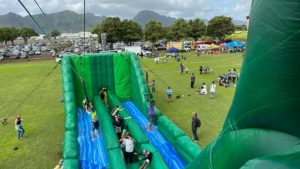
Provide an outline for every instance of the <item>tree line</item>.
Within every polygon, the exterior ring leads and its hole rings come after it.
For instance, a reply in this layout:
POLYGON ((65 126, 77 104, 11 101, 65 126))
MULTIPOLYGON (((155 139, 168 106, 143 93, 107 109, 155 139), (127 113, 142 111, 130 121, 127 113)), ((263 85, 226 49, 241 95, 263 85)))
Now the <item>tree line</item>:
POLYGON ((2 27, 4 28, 0 28, 0 43, 4 43, 7 44, 7 42, 12 42, 10 43, 14 44, 14 40, 21 36, 26 44, 27 42, 27 41, 30 37, 34 36, 38 36, 38 35, 33 29, 29 28, 22 28, 18 29, 14 27, 2 27))
POLYGON ((101 41, 101 33, 107 33, 106 40, 109 43, 123 42, 126 44, 137 41, 144 40, 154 43, 161 39, 165 39, 171 41, 179 41, 183 39, 192 39, 195 41, 202 37, 209 37, 215 39, 224 40, 226 35, 231 35, 237 28, 241 28, 235 26, 232 21, 232 18, 225 16, 216 16, 209 21, 207 27, 202 20, 198 18, 191 20, 187 21, 181 18, 177 19, 172 25, 168 27, 164 27, 160 21, 150 20, 146 25, 144 29, 136 22, 126 19, 122 21, 117 17, 109 17, 104 20, 93 28, 92 33, 99 35, 99 41, 101 41))
MULTIPOLYGON (((4 27, 0 28, 0 43, 4 43, 6 46, 7 42, 12 42, 10 43, 14 44, 14 42, 18 37, 22 37, 24 41, 25 44, 27 44, 28 39, 34 36, 38 36, 39 34, 35 32, 35 30, 31 28, 22 28, 18 29, 14 27, 4 27)), ((55 38, 61 34, 56 28, 55 30, 54 30, 50 32, 46 36, 54 37, 55 38)))

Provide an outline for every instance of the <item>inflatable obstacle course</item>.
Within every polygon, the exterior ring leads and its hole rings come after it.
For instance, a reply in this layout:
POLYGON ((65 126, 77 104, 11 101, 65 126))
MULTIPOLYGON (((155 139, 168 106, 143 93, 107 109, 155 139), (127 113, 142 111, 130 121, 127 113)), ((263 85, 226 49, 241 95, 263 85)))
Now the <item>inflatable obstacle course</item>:
MULTIPOLYGON (((299 110, 300 90, 297 86, 300 81, 300 75, 298 70, 300 47, 300 13, 299 8, 300 4, 298 0, 281 1, 277 0, 267 0, 261 1, 253 0, 250 18, 250 24, 248 36, 247 49, 235 97, 222 131, 219 137, 202 151, 179 129, 166 117, 162 115, 157 108, 155 114, 156 118, 155 123, 160 133, 165 139, 176 151, 186 164, 185 168, 194 169, 226 169, 283 168, 296 169, 300 167, 300 134, 299 130, 300 118, 299 110)), ((65 105, 65 114, 66 118, 63 150, 64 168, 71 169, 80 168, 83 161, 79 159, 81 152, 77 141, 78 135, 77 108, 81 107, 82 100, 87 96, 97 108, 97 115, 101 114, 100 121, 105 127, 101 128, 104 139, 105 152, 108 158, 107 168, 138 168, 140 163, 125 164, 120 149, 115 140, 116 136, 112 129, 111 122, 108 112, 97 96, 101 87, 106 87, 111 92, 108 99, 110 108, 115 104, 122 104, 133 103, 128 108, 120 113, 121 117, 128 117, 133 116, 129 108, 136 107, 139 116, 148 118, 149 92, 144 80, 142 71, 135 55, 128 53, 117 54, 109 53, 101 54, 90 54, 79 56, 64 56, 62 63, 62 76, 65 105), (112 142, 106 140, 111 138, 112 142)), ((141 126, 135 118, 126 122, 126 126, 137 140, 135 152, 146 148, 158 155, 149 168, 156 168, 160 166, 171 168, 177 166, 170 166, 168 160, 164 158, 163 153, 153 146, 141 126)))
MULTIPOLYGON (((72 168, 81 167, 85 164, 100 168, 101 164, 106 165, 102 167, 116 169, 129 168, 133 168, 142 164, 137 158, 133 164, 126 164, 122 152, 118 139, 112 124, 112 120, 109 113, 115 105, 123 105, 130 102, 129 108, 134 108, 134 112, 129 109, 123 109, 120 113, 120 118, 126 118, 124 127, 128 129, 130 133, 135 140, 135 151, 141 153, 145 148, 153 153, 153 160, 149 168, 161 169, 168 168, 174 169, 185 168, 201 151, 198 145, 194 143, 174 124, 166 117, 161 115, 159 110, 155 108, 155 119, 154 124, 157 125, 156 130, 152 132, 147 132, 146 127, 148 123, 149 95, 149 91, 144 79, 143 72, 135 54, 130 53, 103 53, 99 54, 89 54, 78 56, 64 56, 62 62, 62 68, 65 103, 66 124, 65 127, 65 142, 63 151, 64 159, 68 162, 65 168, 72 168), (90 143, 86 141, 78 143, 77 139, 81 137, 78 126, 83 119, 81 115, 79 118, 76 110, 82 108, 82 100, 87 97, 93 103, 100 123, 101 132, 100 137, 103 137, 103 144, 105 151, 96 151, 98 156, 107 157, 107 161, 103 161, 91 160, 89 163, 87 158, 83 158, 81 154, 86 153, 85 148, 82 147, 82 143, 90 143), (103 87, 107 88, 108 92, 107 98, 108 102, 108 109, 102 102, 99 96, 99 92, 103 87), (67 133, 71 133, 71 137, 67 137, 67 133), (134 118, 132 113, 136 113, 134 118)), ((85 133, 86 138, 90 135, 85 133)), ((101 148, 97 145, 96 147, 101 148)))

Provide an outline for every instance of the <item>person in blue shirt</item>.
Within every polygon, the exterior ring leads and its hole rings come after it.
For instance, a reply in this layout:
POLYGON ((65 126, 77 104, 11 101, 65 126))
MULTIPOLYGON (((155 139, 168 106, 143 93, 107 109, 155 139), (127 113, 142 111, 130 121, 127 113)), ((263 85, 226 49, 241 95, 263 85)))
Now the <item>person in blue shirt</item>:
POLYGON ((173 91, 170 86, 169 86, 166 91, 166 92, 168 99, 168 103, 171 102, 172 102, 172 97, 173 91))

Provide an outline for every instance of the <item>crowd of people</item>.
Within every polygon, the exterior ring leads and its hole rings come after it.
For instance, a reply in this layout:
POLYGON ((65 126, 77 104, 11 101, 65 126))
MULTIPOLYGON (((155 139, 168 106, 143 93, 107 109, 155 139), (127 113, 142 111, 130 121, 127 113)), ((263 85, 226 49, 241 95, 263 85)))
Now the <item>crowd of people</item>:
MULTIPOLYGON (((110 113, 112 120, 112 124, 114 128, 116 134, 119 140, 124 156, 126 163, 133 163, 135 158, 135 156, 139 156, 144 155, 145 157, 143 158, 139 157, 138 160, 144 160, 143 164, 140 167, 140 169, 146 169, 149 164, 151 163, 152 157, 152 153, 146 150, 143 151, 143 153, 138 153, 134 152, 135 141, 132 137, 129 132, 124 126, 124 121, 132 117, 128 117, 122 118, 120 116, 120 112, 124 109, 119 106, 120 105, 115 105, 110 112, 110 113)), ((89 102, 87 98, 83 100, 83 106, 85 107, 86 113, 90 115, 91 116, 91 120, 92 128, 91 130, 92 140, 94 140, 96 131, 98 131, 100 137, 99 121, 97 118, 97 116, 93 106, 92 103, 89 102)), ((152 117, 154 114, 154 102, 150 103, 149 113, 150 121, 147 127, 149 129, 147 130, 152 130, 152 117)), ((103 103, 107 106, 107 90, 106 88, 102 88, 99 93, 99 96, 103 103)))
POLYGON ((221 76, 220 75, 218 79, 219 83, 219 86, 223 86, 227 88, 230 87, 230 86, 232 82, 234 86, 236 86, 239 76, 239 75, 234 67, 232 70, 230 68, 227 73, 226 73, 221 76))
MULTIPOLYGON (((219 76, 218 80, 219 84, 219 86, 230 87, 230 83, 234 84, 234 86, 236 86, 239 76, 239 75, 234 67, 233 69, 229 69, 227 73, 222 76, 219 76)), ((205 82, 202 83, 196 91, 201 95, 203 96, 208 94, 210 99, 214 99, 216 94, 217 85, 215 81, 214 80, 209 84, 208 88, 205 82)), ((201 123, 197 115, 194 111, 192 121, 192 128, 193 138, 196 142, 198 140, 197 129, 199 126, 200 128, 201 123)), ((208 66, 204 66, 200 65, 198 70, 200 75, 207 74, 211 73, 214 70, 208 66)), ((167 102, 169 103, 173 101, 173 94, 174 92, 170 85, 168 86, 165 92, 166 94, 167 102)), ((179 63, 179 71, 181 75, 188 75, 189 71, 188 66, 182 63, 179 63)), ((151 86, 151 91, 153 95, 156 91, 156 87, 157 87, 155 80, 152 80, 152 83, 148 83, 148 81, 149 75, 147 71, 146 77, 146 81, 149 86, 151 86)), ((194 72, 191 72, 190 81, 190 88, 195 88, 196 82, 196 76, 194 72)), ((178 56, 176 57, 175 57, 177 62, 180 62, 180 57, 178 56)), ((176 98, 180 98, 182 96, 177 94, 176 98)))

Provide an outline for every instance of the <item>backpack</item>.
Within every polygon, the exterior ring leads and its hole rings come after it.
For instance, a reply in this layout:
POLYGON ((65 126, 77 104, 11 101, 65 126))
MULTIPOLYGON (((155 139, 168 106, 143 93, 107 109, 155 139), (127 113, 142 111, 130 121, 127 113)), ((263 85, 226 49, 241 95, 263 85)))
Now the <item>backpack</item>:
POLYGON ((196 118, 195 125, 195 127, 200 127, 201 126, 201 122, 200 119, 196 118))

